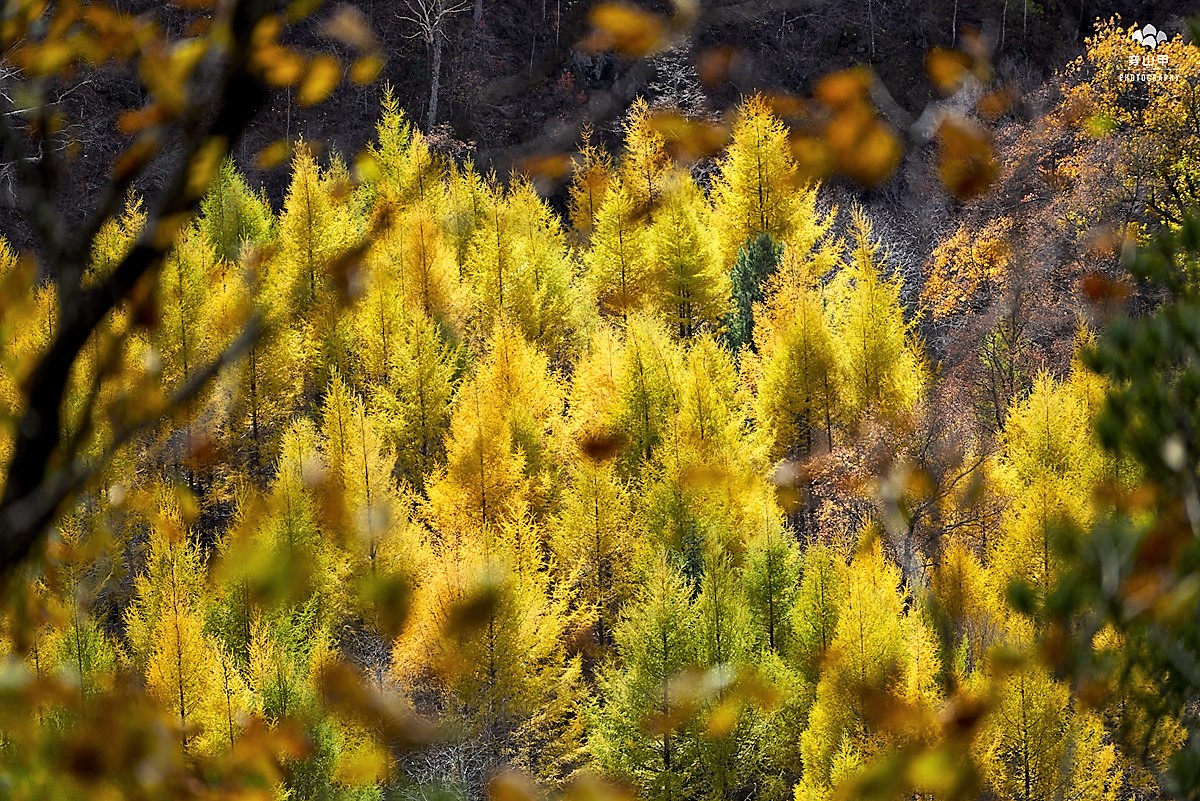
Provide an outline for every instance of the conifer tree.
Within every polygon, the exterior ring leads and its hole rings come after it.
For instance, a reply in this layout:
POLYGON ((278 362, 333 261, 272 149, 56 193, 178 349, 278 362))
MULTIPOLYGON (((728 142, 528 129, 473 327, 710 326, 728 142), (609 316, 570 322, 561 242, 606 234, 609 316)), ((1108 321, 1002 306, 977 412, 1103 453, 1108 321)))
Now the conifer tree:
POLYGON ((631 517, 627 492, 611 463, 583 457, 573 466, 563 499, 563 507, 555 527, 552 543, 559 568, 575 588, 581 600, 592 608, 596 616, 596 644, 602 649, 610 645, 621 607, 633 592, 639 553, 642 545, 630 527, 631 517))
POLYGON ((388 368, 387 381, 376 385, 369 399, 370 405, 380 413, 382 430, 397 453, 396 470, 412 487, 424 488, 426 477, 444 462, 446 437, 449 429, 460 352, 445 341, 431 318, 418 314, 403 321, 390 343, 390 350, 385 356, 388 368))
MULTIPOLYGON (((506 732, 517 730, 541 737, 570 730, 566 720, 534 720, 552 702, 564 718, 574 714, 574 705, 562 697, 577 680, 578 665, 567 660, 560 642, 565 622, 563 604, 551 594, 536 540, 514 535, 521 527, 486 526, 472 538, 452 537, 444 538, 414 601, 413 619, 395 642, 392 665, 396 677, 409 692, 430 684, 444 695, 446 705, 495 760, 503 750, 506 732)), ((570 752, 570 743, 558 744, 570 752)))
POLYGON ((222 164, 201 205, 200 229, 216 251, 216 255, 227 262, 236 263, 245 246, 262 246, 274 236, 275 216, 263 198, 254 194, 231 160, 227 158, 222 164))
POLYGON ((873 240, 871 223, 861 211, 854 211, 850 260, 837 275, 830 286, 829 297, 841 379, 850 421, 855 423, 870 413, 890 418, 901 416, 915 404, 922 395, 926 380, 924 362, 912 338, 901 304, 899 278, 885 278, 885 265, 877 242, 873 240))
POLYGON ((675 680, 697 658, 692 633, 695 617, 687 584, 665 553, 660 553, 639 597, 631 603, 614 636, 620 661, 601 674, 598 685, 605 704, 595 709, 589 748, 602 770, 632 783, 644 798, 665 800, 684 796, 694 789, 688 785, 689 769, 694 760, 694 738, 680 728, 689 724, 679 720, 681 699, 677 697, 675 680))
POLYGON ((639 315, 629 322, 617 374, 615 425, 625 440, 622 465, 627 475, 638 475, 642 464, 650 461, 663 438, 668 420, 678 405, 678 383, 681 370, 681 358, 669 335, 650 318, 639 315))
POLYGON ((101 226, 92 244, 92 251, 88 271, 99 277, 110 273, 133 246, 145 223, 147 216, 142 200, 139 196, 131 192, 127 197, 120 214, 109 219, 101 226))
MULTIPOLYGON (((735 675, 750 663, 752 656, 753 639, 750 617, 742 586, 743 576, 720 546, 712 546, 705 559, 704 571, 693 606, 695 617, 697 659, 699 666, 710 669, 710 675, 721 676, 735 675)), ((697 740, 696 755, 698 778, 708 796, 716 798, 729 797, 753 782, 747 771, 747 757, 755 752, 757 746, 752 713, 741 708, 731 688, 717 689, 708 704, 709 724, 697 740), (713 718, 731 713, 732 721, 713 725, 713 718)))
POLYGON ((726 271, 719 265, 716 244, 708 228, 710 211, 706 200, 689 175, 676 169, 660 180, 662 200, 647 233, 647 241, 655 278, 655 307, 681 338, 688 338, 706 326, 713 328, 724 314, 728 295, 726 271))
POLYGON ((569 218, 572 231, 578 244, 586 246, 595 230, 598 212, 613 177, 612 157, 600 146, 592 143, 593 131, 586 127, 581 133, 582 139, 578 154, 573 162, 572 180, 569 189, 569 218))
MULTIPOLYGON (((341 474, 335 478, 340 485, 346 525, 351 529, 341 539, 348 560, 347 575, 358 583, 352 601, 358 616, 384 632, 395 629, 399 616, 383 606, 389 598, 396 597, 416 584, 417 576, 425 561, 420 531, 410 518, 409 503, 393 478, 394 455, 383 438, 381 421, 368 413, 362 401, 356 398, 349 405, 347 420, 327 421, 325 427, 344 437, 344 452, 339 459, 341 474)), ((327 396, 326 415, 336 418, 340 411, 331 410, 336 401, 332 392, 327 396)), ((333 438, 327 438, 326 451, 332 450, 333 438)), ((337 468, 331 453, 331 470, 337 468)))
POLYGON ((530 180, 519 180, 510 189, 508 202, 511 230, 512 259, 519 267, 516 273, 518 279, 513 287, 512 321, 520 326, 526 338, 547 354, 558 355, 572 335, 577 311, 573 306, 570 288, 572 269, 567 257, 567 246, 559 218, 539 195, 530 180))
POLYGON ((488 187, 469 158, 463 165, 452 163, 448 169, 445 194, 446 210, 442 220, 446 238, 453 251, 460 279, 465 275, 465 267, 471 242, 477 230, 487 222, 488 198, 488 187))
POLYGON ((230 733, 238 716, 249 707, 241 678, 220 668, 223 655, 220 644, 205 632, 203 615, 204 577, 199 553, 186 539, 186 532, 176 510, 166 506, 160 510, 151 533, 147 572, 138 578, 136 597, 126 616, 126 630, 138 664, 144 671, 148 691, 169 711, 178 725, 182 747, 205 750, 231 747, 233 738, 230 733))
POLYGON ((570 287, 571 275, 561 224, 527 179, 515 178, 507 192, 493 178, 483 199, 483 222, 474 229, 463 270, 472 292, 473 326, 478 337, 486 338, 501 319, 518 327, 526 338, 550 354, 557 354, 571 335, 577 311, 572 308, 570 287))
POLYGON ((1086 399, 1075 390, 1085 384, 1062 384, 1045 375, 1036 380, 1030 394, 1010 410, 1001 439, 1004 449, 997 468, 999 484, 1012 500, 1004 518, 999 538, 990 543, 991 565, 1002 589, 1014 580, 1036 589, 1038 598, 1044 598, 1059 576, 1057 538, 1091 522, 1093 514, 1090 488, 1095 486, 1107 467, 1091 429, 1094 415, 1086 399))
POLYGON ((773 292, 767 306, 761 308, 763 318, 755 331, 759 360, 751 363, 750 370, 759 372, 754 408, 756 422, 768 445, 768 456, 775 460, 791 456, 806 456, 814 453, 819 441, 831 448, 834 420, 838 415, 838 393, 840 381, 834 336, 818 290, 807 286, 781 283, 773 292))
POLYGON ((836 628, 816 691, 816 698, 801 743, 804 766, 803 782, 795 790, 797 800, 824 797, 848 763, 864 761, 882 750, 888 741, 873 736, 864 699, 872 692, 888 692, 903 673, 908 656, 897 570, 886 562, 877 540, 854 559, 847 575, 844 594, 838 603, 836 628))
POLYGON ((812 207, 817 189, 801 186, 789 142, 787 128, 771 111, 762 95, 754 95, 739 107, 730 145, 719 163, 719 173, 714 183, 713 193, 715 209, 714 222, 718 231, 722 264, 728 269, 734 265, 738 251, 752 242, 761 234, 767 234, 774 242, 787 244, 797 224, 798 210, 812 207))
MULTIPOLYGON (((39 283, 27 264, 23 269, 19 258, 5 239, 0 235, 0 285, 4 291, 3 312, 0 316, 0 416, 15 419, 22 402, 22 385, 31 366, 49 344, 57 324, 58 301, 54 283, 39 283)), ((4 478, 13 433, 8 426, 0 426, 0 481, 4 478)))
POLYGON ((314 367, 319 363, 337 367, 343 374, 352 374, 353 360, 348 319, 338 313, 343 300, 330 269, 334 258, 348 248, 357 235, 357 223, 343 189, 347 182, 339 173, 345 170, 335 162, 329 171, 321 171, 307 146, 301 143, 292 164, 292 176, 279 221, 279 254, 271 261, 274 274, 270 280, 278 285, 267 290, 276 296, 288 297, 297 313, 296 343, 302 348, 306 397, 314 401, 328 375, 327 369, 314 367))
POLYGON ((671 165, 662 133, 654 126, 649 106, 643 98, 638 97, 632 103, 623 127, 624 145, 618 169, 622 184, 629 193, 633 206, 652 224, 655 220, 671 165))
POLYGON ((491 402, 478 377, 465 380, 456 397, 447 440, 447 465, 428 479, 427 489, 434 513, 448 527, 476 527, 521 515, 526 507, 525 456, 513 447, 504 411, 491 402))
POLYGON ((368 257, 369 281, 366 305, 374 306, 372 317, 389 308, 383 298, 393 299, 392 313, 424 314, 453 327, 461 327, 465 313, 464 302, 452 251, 445 243, 442 229, 431 206, 424 203, 415 203, 396 213, 396 218, 381 237, 377 239, 368 257), (371 293, 380 293, 380 301, 371 297, 371 293))
POLYGON ((623 323, 646 302, 651 291, 652 265, 648 257, 647 228, 643 220, 644 212, 638 208, 636 195, 621 177, 615 177, 610 181, 593 219, 590 247, 584 254, 587 281, 603 312, 620 318, 623 323))
POLYGON ((758 645, 772 652, 790 655, 795 647, 793 612, 798 596, 802 561, 796 542, 782 526, 782 522, 770 507, 764 504, 761 525, 749 542, 744 579, 749 613, 758 645))
POLYGON ((847 580, 847 570, 845 564, 831 546, 822 543, 812 545, 805 550, 802 563, 802 577, 797 593, 793 623, 796 637, 796 658, 803 669, 815 680, 820 663, 833 644, 839 621, 842 602, 847 580))
POLYGON ((728 315, 726 338, 734 352, 747 345, 755 347, 754 331, 755 327, 754 307, 764 300, 764 283, 775 270, 782 254, 782 248, 775 243, 768 234, 763 233, 740 246, 731 273, 732 309, 728 315))
POLYGON ((57 558, 47 566, 39 585, 46 603, 47 621, 36 634, 31 650, 35 672, 57 670, 70 676, 78 696, 78 714, 87 716, 93 698, 105 688, 120 666, 120 652, 91 612, 97 596, 104 588, 89 572, 89 557, 96 551, 95 534, 87 531, 88 522, 86 518, 64 520, 58 534, 57 558))
POLYGON ((376 126, 376 142, 369 147, 380 174, 371 188, 376 197, 376 203, 385 202, 402 208, 414 204, 422 204, 433 210, 441 210, 442 181, 445 176, 443 161, 431 150, 425 136, 409 120, 397 101, 391 86, 385 86, 380 119, 376 126))
POLYGON ((993 587, 991 578, 974 552, 956 536, 943 547, 940 563, 933 570, 930 579, 933 605, 947 651, 955 654, 960 663, 953 666, 960 678, 965 678, 980 665, 985 652, 996 640, 1002 631, 1003 609, 993 587))
POLYGON ((427 486, 434 513, 441 520, 476 526, 503 520, 517 520, 529 510, 540 517, 553 510, 559 488, 559 472, 552 448, 555 434, 560 428, 561 389, 550 375, 546 358, 513 327, 502 323, 495 328, 486 356, 477 366, 472 377, 466 380, 456 396, 447 443, 447 464, 427 486))
POLYGON ((1067 797, 1096 801, 1110 801, 1118 796, 1122 780, 1112 745, 1106 743, 1102 724, 1092 711, 1072 709, 1067 687, 1056 681, 1039 665, 1029 664, 1018 669, 1000 681, 999 696, 975 744, 985 784, 997 797, 1006 801, 1031 801, 1042 798, 1067 797))
POLYGON ((332 258, 347 245, 353 232, 346 214, 346 207, 333 197, 332 176, 319 168, 310 150, 301 143, 292 164, 292 175, 279 224, 280 255, 285 259, 299 308, 323 308, 330 302, 327 269, 332 258))

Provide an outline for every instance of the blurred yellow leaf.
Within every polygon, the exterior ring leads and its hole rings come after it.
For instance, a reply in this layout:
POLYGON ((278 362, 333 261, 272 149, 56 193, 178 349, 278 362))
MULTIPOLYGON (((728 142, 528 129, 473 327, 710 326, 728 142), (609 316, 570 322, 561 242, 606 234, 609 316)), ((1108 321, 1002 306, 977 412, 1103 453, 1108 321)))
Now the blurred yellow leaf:
POLYGON ((117 129, 123 133, 129 135, 150 127, 160 124, 166 120, 167 116, 161 106, 157 104, 152 104, 139 109, 132 109, 121 112, 117 118, 117 129))
POLYGON ((363 150, 356 157, 354 163, 354 172, 358 181, 364 183, 372 183, 378 181, 382 175, 381 166, 378 158, 369 150, 363 150))
POLYGON ((530 177, 536 177, 558 180, 571 172, 573 163, 570 157, 563 153, 545 153, 533 155, 521 161, 518 172, 530 177))
POLYGON ((539 797, 536 787, 527 776, 512 770, 507 770, 498 774, 488 783, 487 792, 489 801, 536 801, 539 797))
POLYGON ((228 143, 226 137, 211 137, 198 149, 191 162, 188 173, 187 194, 192 197, 200 197, 206 192, 217 172, 223 159, 226 155, 228 143))
POLYGON ((274 141, 259 151, 255 161, 256 166, 261 170, 268 170, 283 164, 291 157, 291 147, 288 141, 282 139, 274 141))
POLYGON ((353 82, 360 85, 367 85, 376 79, 382 70, 385 62, 382 56, 372 53, 355 60, 350 69, 350 77, 353 82))
POLYGON ((718 88, 727 80, 728 76, 736 61, 736 52, 732 47, 724 46, 704 51, 697 60, 697 71, 699 79, 704 86, 710 89, 718 88))
POLYGON ((359 785, 374 784, 385 781, 391 772, 391 760, 386 750, 369 739, 364 739, 354 744, 338 761, 336 774, 338 782, 344 785, 359 785))
POLYGON ((871 74, 866 68, 858 67, 829 74, 819 80, 814 89, 814 95, 822 102, 834 108, 838 108, 865 98, 870 84, 871 74))
POLYGON ((288 5, 286 11, 286 15, 289 22, 295 22, 310 16, 318 10, 324 0, 293 0, 288 5))
POLYGON ((612 51, 634 58, 644 56, 660 50, 665 46, 668 24, 663 17, 624 3, 608 2, 595 5, 588 14, 595 31, 581 43, 581 48, 595 52, 612 51))
POLYGON ((1016 93, 1011 88, 1002 88, 987 93, 979 99, 976 106, 981 116, 988 120, 995 120, 1009 111, 1016 99, 1016 93))
POLYGON ((964 200, 977 196, 986 190, 995 178, 997 167, 992 144, 986 131, 978 124, 961 117, 947 117, 937 130, 940 149, 939 173, 943 183, 957 199, 964 200))
POLYGON ((628 788, 602 779, 592 773, 584 773, 575 777, 567 786, 563 797, 565 801, 634 801, 635 796, 628 788))
POLYGON ((113 177, 117 180, 126 180, 145 166, 158 152, 158 138, 153 136, 145 136, 138 139, 115 160, 112 169, 113 177))
POLYGON ((731 696, 722 700, 709 712, 705 728, 705 735, 710 738, 717 739, 727 736, 732 733, 741 718, 742 706, 741 700, 735 696, 731 696))
POLYGON ((26 45, 9 54, 9 60, 30 76, 42 76, 61 72, 75 56, 74 48, 68 42, 56 40, 34 45, 26 45))
POLYGON ((791 149, 799 171, 801 175, 810 180, 822 179, 828 175, 832 167, 832 158, 828 147, 822 139, 812 136, 799 136, 792 139, 791 144, 791 149))
POLYGON ((650 119, 650 127, 662 135, 667 151, 675 161, 686 164, 716 154, 728 144, 731 130, 727 125, 688 118, 676 112, 662 112, 653 114, 650 119))
POLYGON ((970 57, 962 52, 940 48, 935 48, 926 55, 926 70, 936 88, 944 94, 951 94, 960 87, 968 72, 971 62, 970 57))
POLYGON ((342 3, 322 25, 322 31, 332 39, 362 51, 378 49, 378 42, 363 12, 356 7, 347 3, 342 3))
POLYGON ((312 59, 298 92, 297 98, 300 105, 313 105, 321 102, 329 96, 339 83, 342 73, 342 67, 336 58, 326 54, 319 54, 312 59))
POLYGON ((260 50, 257 57, 257 62, 263 71, 265 79, 274 86, 288 86, 296 84, 304 74, 305 68, 304 59, 298 54, 286 48, 273 45, 260 50))

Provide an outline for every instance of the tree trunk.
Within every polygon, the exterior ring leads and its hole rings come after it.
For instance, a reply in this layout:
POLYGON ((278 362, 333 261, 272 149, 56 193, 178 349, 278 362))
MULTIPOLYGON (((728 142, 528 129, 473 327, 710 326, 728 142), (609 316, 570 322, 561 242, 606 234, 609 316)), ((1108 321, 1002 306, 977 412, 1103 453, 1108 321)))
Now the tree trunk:
POLYGON ((438 100, 443 43, 440 29, 434 33, 431 45, 432 52, 430 97, 428 113, 427 131, 431 131, 436 121, 438 100))

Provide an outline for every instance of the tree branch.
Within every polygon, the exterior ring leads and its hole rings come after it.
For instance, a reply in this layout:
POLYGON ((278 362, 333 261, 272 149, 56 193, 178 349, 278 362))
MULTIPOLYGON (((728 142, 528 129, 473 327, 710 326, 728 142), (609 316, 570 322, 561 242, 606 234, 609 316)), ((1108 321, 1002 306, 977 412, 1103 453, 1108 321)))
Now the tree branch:
MULTIPOLYGON (((0 503, 0 576, 7 577, 37 546, 70 488, 86 478, 88 472, 73 468, 52 474, 53 462, 60 452, 62 411, 72 368, 89 338, 110 312, 126 299, 142 277, 155 270, 174 241, 174 234, 196 213, 205 187, 197 187, 193 176, 199 154, 210 157, 214 143, 226 154, 267 98, 267 90, 251 69, 252 37, 259 21, 273 8, 267 0, 234 0, 226 13, 230 35, 224 65, 217 76, 197 75, 191 87, 199 99, 190 103, 180 123, 184 135, 183 154, 136 244, 109 275, 90 287, 72 286, 72 292, 59 294, 63 306, 59 331, 28 378, 25 407, 19 419, 0 503), (216 89, 204 96, 201 89, 210 84, 216 89)), ((58 267, 83 276, 77 260, 87 258, 98 225, 93 222, 83 228, 78 243, 63 250, 46 241, 47 252, 58 256, 58 267)))

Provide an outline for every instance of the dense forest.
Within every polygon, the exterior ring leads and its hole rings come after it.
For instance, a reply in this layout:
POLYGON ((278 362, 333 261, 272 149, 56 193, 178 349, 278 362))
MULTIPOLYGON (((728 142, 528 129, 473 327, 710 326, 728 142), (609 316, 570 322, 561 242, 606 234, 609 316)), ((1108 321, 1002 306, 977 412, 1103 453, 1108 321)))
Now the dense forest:
MULTIPOLYGON (((92 238, 76 285, 49 271, 22 243, 41 223, 31 214, 0 247, 0 528, 45 513, 50 536, 4 575, 0 673, 0 796, 7 798, 526 799, 736 799, 963 798, 1023 801, 1198 797, 1198 398, 1197 49, 1177 33, 1145 46, 1122 19, 1101 19, 1077 56, 1019 102, 975 52, 936 50, 926 64, 938 134, 914 154, 867 107, 877 101, 869 72, 849 69, 812 81, 827 127, 807 132, 795 97, 745 93, 726 116, 635 98, 610 132, 585 128, 568 157, 550 154, 503 175, 450 146, 427 105, 410 114, 367 58, 358 63, 378 97, 371 145, 347 156, 293 136, 258 158, 287 165, 280 196, 216 152, 192 217, 161 215, 132 181, 92 238), (75 308, 152 246, 164 255, 79 342, 55 425, 63 502, 44 512, 9 504, 41 379, 75 308), (1164 65, 1174 77, 1152 83, 1123 76, 1164 65), (904 209, 889 194, 899 181, 919 201, 904 209)), ((338 82, 308 79, 299 88, 324 99, 338 82)), ((1020 4, 1004 5, 1009 35, 1020 29, 1020 4)))

